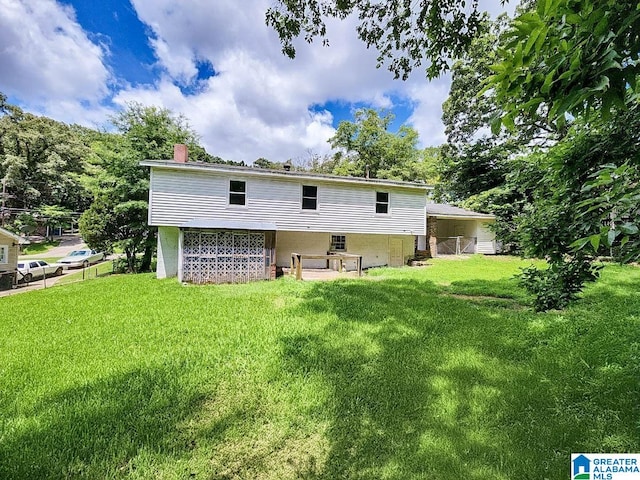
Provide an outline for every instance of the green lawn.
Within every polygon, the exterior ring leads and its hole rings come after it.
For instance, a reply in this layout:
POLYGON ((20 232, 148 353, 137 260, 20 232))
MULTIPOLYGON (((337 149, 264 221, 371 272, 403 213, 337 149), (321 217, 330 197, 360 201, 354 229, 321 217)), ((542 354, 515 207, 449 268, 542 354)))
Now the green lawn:
POLYGON ((567 311, 537 314, 526 307, 527 298, 510 277, 525 263, 514 259, 474 257, 468 260, 436 260, 427 268, 377 269, 363 279, 328 282, 296 282, 290 279, 234 286, 183 287, 174 280, 158 281, 151 275, 113 276, 0 299, 0 444, 0 478, 271 479, 568 479, 571 452, 640 452, 640 268, 607 266, 600 282, 589 287, 582 301, 567 311))
POLYGON ((45 253, 49 250, 60 245, 60 240, 55 240, 53 241, 47 241, 36 243, 29 244, 24 246, 20 255, 41 255, 45 253))
POLYGON ((69 269, 65 275, 57 281, 57 285, 63 285, 76 282, 95 279, 110 274, 113 270, 113 262, 108 260, 95 265, 92 265, 83 270, 82 268, 74 269, 69 269))

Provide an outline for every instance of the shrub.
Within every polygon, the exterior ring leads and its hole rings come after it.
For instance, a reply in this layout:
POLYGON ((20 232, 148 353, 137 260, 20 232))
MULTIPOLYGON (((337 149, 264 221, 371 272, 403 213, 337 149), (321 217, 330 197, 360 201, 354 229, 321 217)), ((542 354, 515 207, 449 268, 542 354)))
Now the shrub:
POLYGON ((580 257, 572 257, 550 262, 548 269, 540 270, 533 266, 521 269, 520 284, 528 291, 535 296, 534 307, 536 311, 545 311, 553 309, 561 309, 567 306, 571 301, 575 300, 584 287, 585 282, 595 281, 598 277, 601 266, 593 265, 590 258, 580 257))
MULTIPOLYGON (((114 267, 113 268, 113 273, 119 273, 117 274, 128 273, 132 273, 130 268, 126 257, 123 256, 113 260, 114 267)), ((143 272, 142 265, 144 260, 142 256, 137 256, 135 260, 135 272, 139 273, 143 272)), ((152 271, 152 272, 156 270, 157 259, 154 257, 152 260, 150 269, 146 271, 152 271)))

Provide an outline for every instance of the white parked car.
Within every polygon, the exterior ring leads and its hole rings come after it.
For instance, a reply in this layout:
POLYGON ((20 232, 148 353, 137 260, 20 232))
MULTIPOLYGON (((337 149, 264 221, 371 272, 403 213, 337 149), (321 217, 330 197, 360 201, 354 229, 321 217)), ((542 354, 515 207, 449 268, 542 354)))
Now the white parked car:
POLYGON ((18 281, 21 282, 28 283, 37 278, 42 278, 46 276, 60 276, 63 272, 63 267, 58 264, 50 264, 43 260, 20 260, 17 265, 18 271, 18 281))
POLYGON ((100 262, 106 258, 106 254, 101 252, 97 252, 94 250, 85 249, 81 250, 76 250, 71 252, 68 256, 61 259, 57 262, 66 268, 73 267, 86 267, 94 263, 100 262))

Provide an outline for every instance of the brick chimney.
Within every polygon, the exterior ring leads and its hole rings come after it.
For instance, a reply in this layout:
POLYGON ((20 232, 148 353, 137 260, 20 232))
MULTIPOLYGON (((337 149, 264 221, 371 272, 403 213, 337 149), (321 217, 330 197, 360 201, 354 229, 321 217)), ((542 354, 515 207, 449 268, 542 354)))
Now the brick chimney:
POLYGON ((183 144, 175 144, 174 147, 174 162, 179 163, 187 163, 188 161, 188 152, 187 145, 183 144))

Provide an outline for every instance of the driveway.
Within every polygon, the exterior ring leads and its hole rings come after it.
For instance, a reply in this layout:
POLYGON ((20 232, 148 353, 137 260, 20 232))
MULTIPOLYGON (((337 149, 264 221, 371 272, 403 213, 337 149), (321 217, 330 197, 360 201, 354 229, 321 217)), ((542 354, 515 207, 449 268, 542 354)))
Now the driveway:
POLYGON ((65 270, 61 276, 55 277, 50 277, 46 278, 46 284, 45 279, 41 279, 35 280, 28 284, 18 284, 15 288, 7 290, 0 291, 0 297, 10 296, 9 295, 47 288, 52 286, 60 279, 65 275, 74 272, 65 270))
MULTIPOLYGON (((78 233, 73 235, 65 235, 58 237, 60 244, 56 247, 52 248, 47 251, 40 254, 30 255, 20 255, 19 260, 40 259, 44 257, 50 258, 53 257, 66 257, 71 251, 86 248, 86 245, 78 233)), ((2 297, 14 294, 47 288, 51 287, 63 276, 70 273, 74 273, 74 270, 64 270, 62 276, 56 277, 49 277, 45 280, 41 279, 30 282, 28 285, 23 284, 19 284, 16 288, 4 291, 0 291, 0 297, 2 297)))

